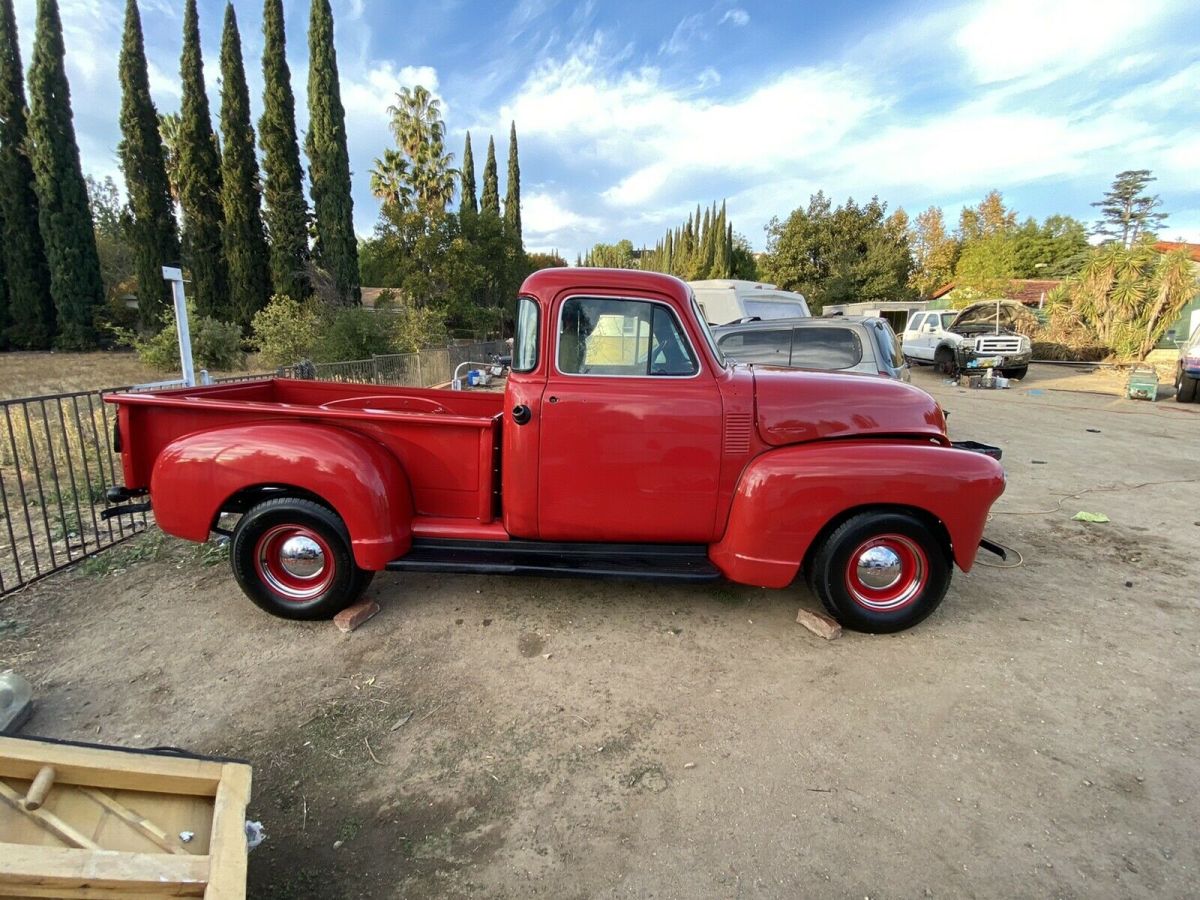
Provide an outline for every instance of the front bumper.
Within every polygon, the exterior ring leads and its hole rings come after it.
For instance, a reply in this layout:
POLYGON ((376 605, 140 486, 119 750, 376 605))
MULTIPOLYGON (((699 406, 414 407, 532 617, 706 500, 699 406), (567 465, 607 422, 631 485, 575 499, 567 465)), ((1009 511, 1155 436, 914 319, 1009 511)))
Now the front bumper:
POLYGON ((970 369, 1010 369, 1028 366, 1032 358, 1032 350, 1004 354, 980 352, 972 348, 960 348, 958 355, 959 368, 970 369))

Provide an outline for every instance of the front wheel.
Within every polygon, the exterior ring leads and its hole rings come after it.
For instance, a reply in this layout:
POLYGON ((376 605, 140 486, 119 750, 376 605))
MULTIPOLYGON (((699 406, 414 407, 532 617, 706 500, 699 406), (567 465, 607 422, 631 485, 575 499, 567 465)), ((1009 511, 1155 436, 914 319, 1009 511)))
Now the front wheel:
POLYGON ((1028 365, 1021 366, 1003 370, 1002 373, 1004 377, 1017 380, 1021 380, 1025 378, 1028 372, 1028 365))
POLYGON ((953 375, 956 369, 956 361, 954 352, 950 347, 944 346, 938 348, 935 353, 934 362, 934 366, 936 371, 942 374, 953 375))
POLYGON ((817 549, 808 572, 809 585, 832 615, 846 628, 871 633, 891 633, 910 628, 928 617, 943 600, 951 580, 951 564, 948 549, 923 521, 906 512, 869 511, 854 516, 835 529, 817 549))
POLYGON ((241 518, 232 536, 230 552, 233 574, 246 595, 260 608, 282 618, 305 620, 331 618, 358 598, 370 582, 374 572, 362 570, 355 564, 348 532, 341 518, 329 508, 311 500, 285 497, 269 500, 254 506, 241 518))

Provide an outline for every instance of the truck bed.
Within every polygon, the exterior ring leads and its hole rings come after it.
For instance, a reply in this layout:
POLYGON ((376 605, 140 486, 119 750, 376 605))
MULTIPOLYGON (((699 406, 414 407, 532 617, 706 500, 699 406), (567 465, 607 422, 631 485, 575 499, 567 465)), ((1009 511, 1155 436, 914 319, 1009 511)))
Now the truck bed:
POLYGON ((500 428, 502 419, 503 394, 279 379, 266 379, 240 383, 184 388, 148 393, 115 394, 106 399, 118 405, 121 433, 136 436, 136 445, 122 454, 125 482, 128 487, 148 487, 155 460, 167 444, 187 434, 229 426, 282 420, 321 423, 353 430, 372 437, 399 459, 410 480, 416 516, 493 522, 498 506, 500 428))

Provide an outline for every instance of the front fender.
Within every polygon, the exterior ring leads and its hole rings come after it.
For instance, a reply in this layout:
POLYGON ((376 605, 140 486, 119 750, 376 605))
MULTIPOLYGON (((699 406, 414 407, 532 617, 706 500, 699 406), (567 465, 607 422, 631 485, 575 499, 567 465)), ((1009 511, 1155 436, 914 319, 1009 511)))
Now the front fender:
POLYGON ((748 464, 739 481, 723 538, 709 549, 710 560, 732 581, 776 588, 790 584, 814 539, 829 523, 856 508, 885 506, 914 508, 933 516, 946 528, 955 562, 964 572, 972 568, 991 504, 1004 492, 1005 472, 994 459, 974 452, 919 442, 841 441, 797 445, 763 453, 748 464))
POLYGON ((378 570, 410 549, 413 508, 409 484, 400 462, 377 442, 350 430, 311 423, 297 424, 261 423, 202 431, 175 440, 159 454, 151 474, 150 496, 157 524, 165 532, 194 541, 206 540, 217 515, 231 497, 246 488, 270 485, 292 486, 320 498, 334 509, 347 525, 356 562, 363 569, 378 570))

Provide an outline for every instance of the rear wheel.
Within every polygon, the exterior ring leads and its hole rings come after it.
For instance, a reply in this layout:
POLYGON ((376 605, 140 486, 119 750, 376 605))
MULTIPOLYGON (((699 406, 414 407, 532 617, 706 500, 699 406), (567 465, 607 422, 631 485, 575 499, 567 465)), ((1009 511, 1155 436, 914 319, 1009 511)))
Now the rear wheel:
POLYGON ((951 579, 951 564, 948 549, 923 521, 906 512, 869 511, 855 515, 833 531, 815 553, 808 573, 809 585, 829 611, 845 628, 872 633, 890 633, 910 628, 929 616, 943 600, 951 579))
POLYGON ((1180 371, 1177 377, 1175 399, 1179 402, 1194 402, 1197 397, 1197 390, 1200 383, 1200 379, 1192 378, 1180 371))
POLYGON ((343 522, 331 509, 311 500, 285 497, 268 500, 253 507, 241 518, 232 536, 230 556, 234 576, 248 597, 258 606, 271 614, 285 618, 306 620, 330 618, 355 601, 370 583, 374 573, 359 568, 354 562, 349 535, 343 522))

